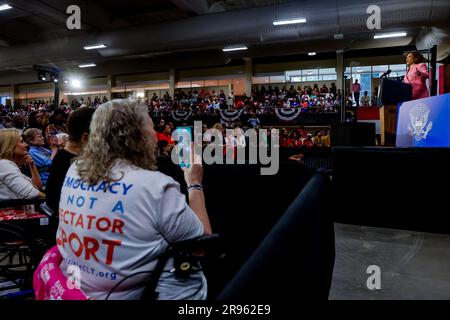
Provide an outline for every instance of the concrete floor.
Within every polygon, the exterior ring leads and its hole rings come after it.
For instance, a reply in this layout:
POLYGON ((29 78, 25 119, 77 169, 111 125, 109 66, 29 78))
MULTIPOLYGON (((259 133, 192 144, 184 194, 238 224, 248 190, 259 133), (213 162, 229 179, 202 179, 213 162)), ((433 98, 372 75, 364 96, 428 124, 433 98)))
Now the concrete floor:
POLYGON ((450 300, 450 235, 444 235, 398 230, 336 224, 335 228, 336 238, 336 259, 332 287, 330 293, 330 300, 409 300, 413 299, 426 300, 430 299, 443 300, 450 300), (381 289, 369 290, 366 283, 371 274, 365 273, 370 265, 376 265, 380 267, 381 281, 381 289))

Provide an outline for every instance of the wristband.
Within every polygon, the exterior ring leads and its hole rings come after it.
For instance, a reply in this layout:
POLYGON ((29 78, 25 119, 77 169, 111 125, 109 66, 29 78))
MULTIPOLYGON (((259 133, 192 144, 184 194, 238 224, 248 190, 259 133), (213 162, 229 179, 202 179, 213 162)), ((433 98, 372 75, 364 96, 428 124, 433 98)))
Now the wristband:
POLYGON ((203 185, 199 184, 193 184, 189 186, 188 187, 188 192, 195 190, 202 191, 203 193, 203 185))

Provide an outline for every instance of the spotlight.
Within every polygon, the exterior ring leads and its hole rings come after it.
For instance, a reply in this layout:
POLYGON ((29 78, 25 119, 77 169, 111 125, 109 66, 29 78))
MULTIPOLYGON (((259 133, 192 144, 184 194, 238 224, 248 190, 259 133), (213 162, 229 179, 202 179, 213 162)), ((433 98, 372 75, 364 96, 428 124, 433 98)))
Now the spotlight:
POLYGON ((74 88, 81 88, 81 81, 78 79, 72 79, 71 82, 71 86, 74 88))
POLYGON ((51 81, 55 82, 56 83, 59 81, 58 76, 54 74, 51 74, 51 81))
POLYGON ((39 81, 45 81, 47 80, 46 75, 46 73, 42 71, 38 71, 38 77, 39 81))

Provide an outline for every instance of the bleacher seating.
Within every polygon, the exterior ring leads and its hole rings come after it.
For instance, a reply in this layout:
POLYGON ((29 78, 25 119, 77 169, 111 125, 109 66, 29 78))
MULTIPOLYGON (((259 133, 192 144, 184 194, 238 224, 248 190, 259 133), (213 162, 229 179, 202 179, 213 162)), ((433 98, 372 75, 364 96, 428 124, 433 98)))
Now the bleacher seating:
POLYGON ((22 211, 23 206, 33 206, 38 209, 40 203, 45 200, 9 200, 5 201, 0 201, 0 279, 2 284, 0 286, 0 297, 3 299, 21 299, 33 297, 32 284, 33 273, 43 255, 47 249, 48 231, 46 224, 48 218, 40 212, 30 213, 22 211))

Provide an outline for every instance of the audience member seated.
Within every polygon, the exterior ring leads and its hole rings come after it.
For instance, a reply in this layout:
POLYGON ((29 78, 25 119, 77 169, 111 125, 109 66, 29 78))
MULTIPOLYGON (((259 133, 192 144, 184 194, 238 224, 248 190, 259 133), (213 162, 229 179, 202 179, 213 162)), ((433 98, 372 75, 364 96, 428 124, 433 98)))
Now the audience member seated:
MULTIPOLYGON (((179 186, 173 179, 155 170, 155 158, 156 136, 151 119, 148 115, 147 108, 127 100, 114 100, 99 107, 93 116, 89 140, 80 157, 69 169, 61 192, 60 209, 60 222, 57 237, 57 243, 64 261, 60 267, 67 278, 71 264, 86 266, 81 269, 81 290, 91 299, 104 299, 109 293, 112 300, 129 299, 139 299, 158 258, 170 244, 212 233, 205 205, 202 185, 203 167, 194 163, 185 173, 186 181, 189 188, 189 206, 180 191, 179 186), (118 283, 126 278, 125 282, 115 288, 118 283), (71 244, 75 241, 79 243, 77 248, 71 244)), ((168 300, 187 299, 205 299, 207 290, 205 278, 201 270, 197 270, 187 278, 180 279, 172 272, 173 260, 168 261, 157 287, 158 299, 168 300)))
POLYGON ((45 130, 45 135, 46 141, 48 145, 51 145, 51 140, 57 136, 59 134, 63 133, 67 133, 66 120, 66 113, 62 110, 59 109, 54 111, 53 115, 49 118, 49 123, 45 130))
POLYGON ((40 175, 43 188, 45 189, 46 184, 48 179, 49 171, 53 160, 57 153, 59 149, 58 140, 55 138, 51 140, 51 150, 45 148, 45 140, 43 135, 40 129, 34 128, 29 128, 24 131, 23 136, 25 141, 30 147, 29 152, 38 170, 40 175))
POLYGON ((69 117, 68 122, 69 139, 65 147, 58 152, 54 158, 49 174, 46 189, 46 202, 49 208, 53 210, 54 214, 50 219, 51 231, 56 233, 58 225, 58 212, 61 190, 67 172, 72 162, 73 158, 79 155, 88 141, 91 121, 95 110, 87 107, 76 109, 69 117))
POLYGON ((165 125, 164 126, 164 130, 160 133, 157 134, 157 137, 158 141, 167 141, 169 145, 174 145, 174 142, 172 138, 172 131, 169 125, 167 124, 165 125))
POLYGON ((23 116, 21 115, 15 115, 12 120, 13 122, 13 127, 19 131, 21 135, 23 131, 25 126, 25 120, 23 116))
POLYGON ((364 93, 362 97, 360 98, 361 106, 365 106, 366 107, 370 106, 371 102, 371 97, 368 96, 368 91, 364 91, 364 93))
POLYGON ((288 158, 290 161, 294 161, 300 163, 300 164, 304 164, 303 160, 305 156, 303 153, 301 153, 299 154, 293 155, 288 158))
POLYGON ((32 111, 28 116, 28 125, 25 130, 31 128, 35 128, 39 129, 43 134, 42 121, 42 113, 39 111, 32 111))
POLYGON ((42 187, 41 178, 32 157, 27 153, 27 145, 22 139, 18 130, 14 129, 0 129, 0 200, 29 199, 42 198, 45 196, 40 190, 42 187), (27 165, 31 173, 31 178, 24 175, 19 168, 27 165))

